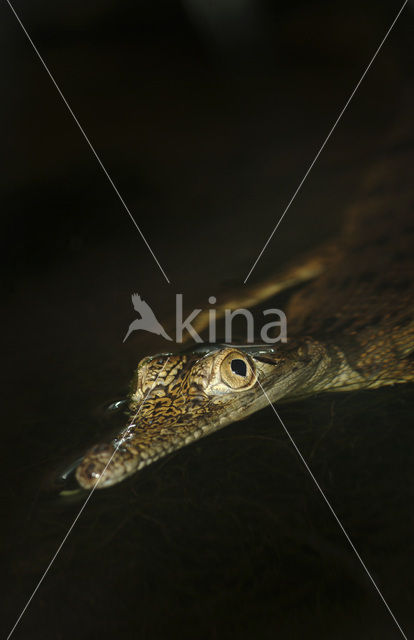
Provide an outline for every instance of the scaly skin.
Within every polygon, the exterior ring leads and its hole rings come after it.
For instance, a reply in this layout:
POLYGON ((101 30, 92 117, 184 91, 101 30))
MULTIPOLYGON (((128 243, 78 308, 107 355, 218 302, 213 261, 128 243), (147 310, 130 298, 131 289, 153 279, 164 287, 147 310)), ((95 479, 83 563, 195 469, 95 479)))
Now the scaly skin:
POLYGON ((356 206, 348 213, 342 235, 320 253, 312 256, 281 273, 273 286, 268 278, 262 289, 256 285, 237 297, 229 296, 228 309, 237 298, 237 306, 250 306, 293 284, 313 279, 292 297, 287 309, 288 327, 288 344, 275 346, 263 345, 260 349, 210 346, 206 351, 175 355, 163 354, 144 359, 138 366, 130 400, 128 426, 112 444, 98 444, 86 453, 76 471, 76 478, 83 488, 92 489, 100 478, 98 488, 111 486, 168 453, 265 407, 268 403, 263 388, 271 401, 289 401, 321 391, 342 391, 365 388, 372 388, 414 380, 413 352, 414 348, 414 188, 411 183, 414 160, 413 145, 400 146, 390 146, 369 175, 356 206))
POLYGON ((85 455, 76 472, 76 477, 82 488, 93 488, 112 455, 111 463, 97 486, 101 488, 113 485, 161 457, 266 406, 267 401, 260 388, 260 383, 273 401, 292 395, 312 379, 316 381, 325 374, 322 362, 326 362, 327 355, 322 347, 306 339, 302 344, 274 349, 264 346, 262 354, 255 353, 255 349, 218 348, 214 346, 206 353, 175 355, 162 354, 142 360, 138 367, 129 410, 130 424, 112 444, 97 444, 85 455), (245 366, 245 375, 240 375, 232 371, 231 365, 241 367, 245 366))

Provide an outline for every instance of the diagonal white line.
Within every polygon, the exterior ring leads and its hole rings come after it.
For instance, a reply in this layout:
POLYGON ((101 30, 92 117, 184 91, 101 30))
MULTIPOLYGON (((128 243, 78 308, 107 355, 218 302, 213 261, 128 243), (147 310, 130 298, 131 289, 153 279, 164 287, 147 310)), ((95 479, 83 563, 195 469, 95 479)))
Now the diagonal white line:
POLYGON ((347 108, 358 89, 373 63, 394 26, 407 3, 409 0, 405 0, 374 54, 358 82, 337 118, 320 148, 306 172, 275 226, 246 277, 244 281, 245 285, 254 269, 267 247, 283 219, 304 183, 320 155, 342 117, 347 108))
MULTIPOLYGON (((10 639, 20 621, 45 578, 77 522, 86 507, 94 492, 98 486, 101 480, 123 441, 122 436, 103 470, 94 486, 91 490, 82 506, 71 525, 59 546, 45 570, 23 609, 17 619, 13 627, 7 636, 6 640, 10 639)), ((123 432, 127 431, 129 427, 133 426, 143 404, 155 386, 162 372, 165 368, 170 358, 168 356, 163 366, 136 413, 132 419, 130 424, 124 428, 123 432)))
POLYGON ((168 284, 171 283, 144 235, 119 191, 104 165, 102 161, 91 142, 56 81, 22 22, 11 3, 10 0, 6 1, 39 59, 68 110, 103 171, 123 206, 155 261, 162 273, 168 284))
POLYGON ((269 398, 266 392, 257 377, 256 379, 263 393, 268 401, 280 423, 302 462, 320 493, 351 547, 374 587, 401 634, 404 639, 408 640, 405 634, 396 618, 371 574, 356 548, 349 535, 340 520, 320 485, 302 454, 273 404, 269 398))

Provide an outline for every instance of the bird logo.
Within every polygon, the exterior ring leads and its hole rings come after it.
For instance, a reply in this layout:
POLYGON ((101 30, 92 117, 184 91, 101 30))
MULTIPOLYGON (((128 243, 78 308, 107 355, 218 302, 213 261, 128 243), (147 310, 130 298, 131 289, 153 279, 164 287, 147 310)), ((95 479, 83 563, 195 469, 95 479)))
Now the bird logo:
POLYGON ((132 304, 135 310, 141 317, 134 320, 130 325, 123 341, 124 342, 133 331, 142 329, 161 336, 170 341, 172 341, 172 339, 165 331, 148 304, 142 299, 138 293, 135 293, 131 295, 132 304))

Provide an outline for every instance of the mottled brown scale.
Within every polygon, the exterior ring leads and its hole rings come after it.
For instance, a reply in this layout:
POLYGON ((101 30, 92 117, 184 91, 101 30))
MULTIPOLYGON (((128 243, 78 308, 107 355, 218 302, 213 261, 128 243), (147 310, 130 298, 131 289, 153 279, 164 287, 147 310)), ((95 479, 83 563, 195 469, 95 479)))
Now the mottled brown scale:
MULTIPOLYGON (((171 355, 166 354, 144 359, 138 367, 131 391, 128 426, 113 443, 94 447, 86 453, 75 474, 83 488, 101 487, 115 484, 158 458, 232 422, 242 419, 269 404, 262 389, 271 401, 289 401, 321 391, 342 391, 396 384, 414 380, 414 184, 413 180, 414 144, 409 143, 410 135, 401 128, 399 134, 393 138, 365 179, 354 206, 346 213, 344 227, 339 237, 299 259, 265 282, 233 291, 218 309, 217 317, 226 309, 253 306, 294 285, 305 283, 292 297, 286 309, 288 321, 288 343, 274 346, 264 345, 261 351, 225 346, 203 353, 171 355), (232 362, 244 361, 247 373, 245 379, 233 371, 232 362)), ((195 328, 200 331, 207 326, 208 317, 205 313, 198 318, 195 328)))
MULTIPOLYGON (((413 340, 414 214, 413 152, 406 149, 397 156, 385 155, 367 177, 358 202, 349 212, 342 235, 337 244, 337 252, 324 273, 292 298, 287 309, 290 335, 299 335, 305 332, 328 345, 333 345, 342 352, 350 369, 367 380, 369 387, 413 380, 412 364, 407 358, 414 348, 413 340)), ((347 382, 358 381, 350 370, 347 382)))

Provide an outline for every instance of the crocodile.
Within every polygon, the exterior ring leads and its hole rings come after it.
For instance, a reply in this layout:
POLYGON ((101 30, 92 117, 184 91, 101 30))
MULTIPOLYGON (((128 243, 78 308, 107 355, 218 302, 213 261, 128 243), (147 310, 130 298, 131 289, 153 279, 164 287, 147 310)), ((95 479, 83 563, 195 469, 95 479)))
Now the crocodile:
MULTIPOLYGON (((264 281, 229 294, 217 310, 252 307, 286 289, 297 286, 287 303, 288 337, 286 344, 259 344, 239 346, 231 344, 204 344, 178 354, 168 353, 158 354, 142 359, 136 368, 128 401, 127 426, 110 442, 96 444, 85 453, 76 469, 76 480, 83 489, 110 487, 171 452, 266 407, 269 403, 292 401, 321 392, 334 392, 376 388, 414 381, 414 303, 413 286, 414 264, 414 186, 412 178, 414 163, 414 145, 411 133, 401 126, 388 140, 365 176, 354 204, 345 212, 343 225, 337 237, 292 262, 264 281)), ((205 314, 198 318, 197 331, 207 327, 208 319, 205 314)))

